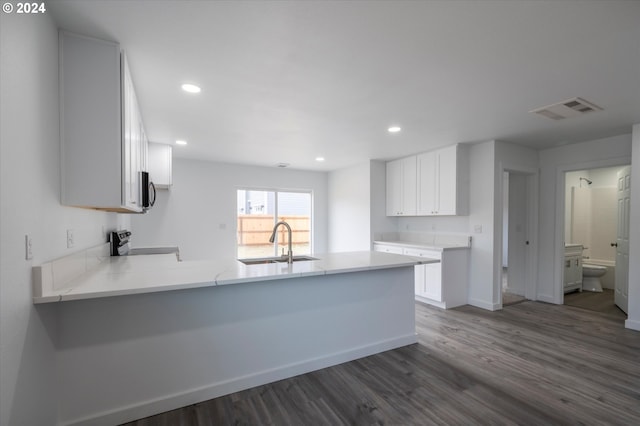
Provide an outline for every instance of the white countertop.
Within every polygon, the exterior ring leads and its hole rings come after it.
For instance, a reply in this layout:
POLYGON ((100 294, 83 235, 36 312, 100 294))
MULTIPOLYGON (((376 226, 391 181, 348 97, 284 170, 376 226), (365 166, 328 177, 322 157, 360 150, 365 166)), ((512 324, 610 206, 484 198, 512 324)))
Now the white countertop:
POLYGON ((442 251, 460 249, 468 249, 470 248, 468 244, 466 245, 454 243, 424 243, 408 241, 395 240, 385 241, 378 240, 376 241, 372 241, 376 244, 381 244, 385 245, 407 247, 409 248, 426 249, 437 251, 442 251))
POLYGON ((34 303, 46 303, 165 291, 284 279, 288 278, 346 273, 409 266, 428 263, 438 263, 437 259, 421 258, 385 253, 364 251, 361 252, 336 253, 313 255, 319 260, 294 262, 294 264, 280 263, 245 265, 238 261, 186 261, 178 262, 175 254, 165 254, 113 257, 106 258, 98 265, 66 284, 64 288, 34 292, 34 303))

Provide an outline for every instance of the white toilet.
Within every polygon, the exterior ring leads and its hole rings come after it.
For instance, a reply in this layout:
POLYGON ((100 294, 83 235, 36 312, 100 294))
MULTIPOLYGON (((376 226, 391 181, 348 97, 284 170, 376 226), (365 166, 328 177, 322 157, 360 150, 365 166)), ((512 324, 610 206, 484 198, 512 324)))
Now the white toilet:
POLYGON ((582 264, 582 270, 583 274, 582 289, 583 291, 602 292, 602 286, 600 281, 600 277, 601 277, 607 272, 607 268, 603 266, 588 264, 582 264))

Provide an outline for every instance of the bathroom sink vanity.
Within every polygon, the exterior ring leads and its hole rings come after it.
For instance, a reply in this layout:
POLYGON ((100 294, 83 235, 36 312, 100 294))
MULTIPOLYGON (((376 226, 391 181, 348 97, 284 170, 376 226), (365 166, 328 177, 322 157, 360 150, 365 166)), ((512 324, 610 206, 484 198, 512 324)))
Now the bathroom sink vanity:
POLYGON ((564 267, 564 272, 563 287, 564 293, 566 293, 577 290, 582 291, 582 286, 583 274, 582 267, 583 245, 577 244, 565 244, 564 267))

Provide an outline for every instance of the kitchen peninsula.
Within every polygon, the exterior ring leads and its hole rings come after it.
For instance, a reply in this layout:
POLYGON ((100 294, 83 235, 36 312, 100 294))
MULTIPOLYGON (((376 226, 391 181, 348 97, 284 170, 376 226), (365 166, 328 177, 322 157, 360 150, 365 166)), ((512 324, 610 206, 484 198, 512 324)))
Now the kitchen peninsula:
POLYGON ((60 417, 67 424, 116 424, 370 355, 416 342, 414 310, 414 265, 438 260, 367 251, 347 253, 314 255, 319 260, 244 266, 241 262, 190 261, 178 262, 175 255, 153 255, 91 260, 95 254, 85 254, 85 263, 98 262, 93 267, 61 287, 50 280, 55 261, 35 271, 39 288, 34 288, 34 303, 56 307, 59 316, 57 342, 61 370, 74 373, 66 376, 60 387, 59 397, 60 417))

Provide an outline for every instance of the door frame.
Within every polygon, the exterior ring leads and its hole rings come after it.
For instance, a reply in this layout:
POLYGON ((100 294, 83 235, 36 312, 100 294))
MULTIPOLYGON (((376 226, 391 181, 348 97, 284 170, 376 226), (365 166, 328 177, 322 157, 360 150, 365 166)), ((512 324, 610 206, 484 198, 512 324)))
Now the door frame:
POLYGON ((554 286, 553 303, 558 304, 564 304, 564 299, 563 283, 564 275, 564 247, 565 227, 566 175, 567 172, 611 167, 616 167, 631 166, 631 157, 625 156, 579 163, 562 165, 557 167, 556 176, 556 199, 554 241, 555 252, 554 255, 554 286))
POLYGON ((498 192, 494 199, 496 203, 495 210, 496 216, 494 241, 497 241, 494 259, 494 279, 493 299, 497 309, 502 309, 502 280, 503 270, 502 266, 503 254, 503 223, 504 219, 503 204, 505 188, 503 176, 505 172, 517 174, 526 175, 527 206, 529 206, 527 218, 527 232, 529 239, 529 249, 525 256, 525 299, 536 300, 537 291, 538 225, 539 169, 500 161, 496 173, 499 173, 498 186, 498 192))

